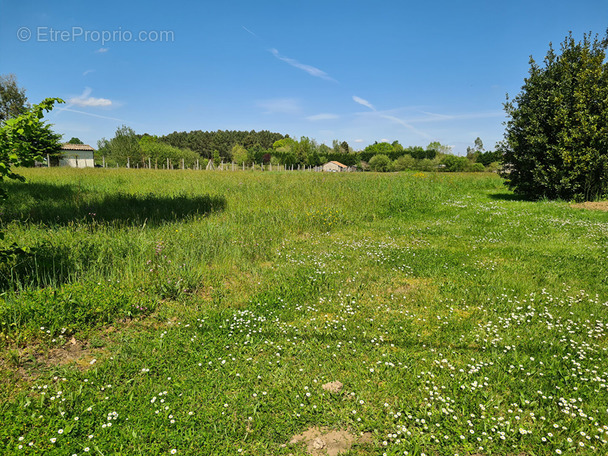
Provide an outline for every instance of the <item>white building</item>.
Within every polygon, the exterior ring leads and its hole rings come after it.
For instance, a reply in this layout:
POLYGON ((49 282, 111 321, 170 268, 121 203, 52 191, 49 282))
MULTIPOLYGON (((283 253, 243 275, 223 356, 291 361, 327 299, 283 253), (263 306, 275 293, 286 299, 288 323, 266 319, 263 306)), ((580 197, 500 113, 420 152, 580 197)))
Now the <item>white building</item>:
POLYGON ((80 168, 94 167, 94 150, 91 146, 82 144, 64 144, 61 146, 62 152, 59 162, 59 166, 64 166, 80 168))
POLYGON ((339 162, 335 161, 331 161, 323 165, 323 171, 330 172, 344 172, 349 170, 347 166, 339 162))

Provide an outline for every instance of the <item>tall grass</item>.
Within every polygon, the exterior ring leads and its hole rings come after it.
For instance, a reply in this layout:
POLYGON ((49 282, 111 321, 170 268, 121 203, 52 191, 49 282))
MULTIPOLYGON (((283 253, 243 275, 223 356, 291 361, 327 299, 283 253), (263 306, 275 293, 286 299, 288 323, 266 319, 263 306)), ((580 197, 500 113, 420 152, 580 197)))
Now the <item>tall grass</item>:
POLYGON ((608 214, 574 209, 566 202, 532 202, 515 199, 494 175, 415 173, 383 174, 337 174, 268 172, 26 169, 27 184, 9 184, 10 199, 2 208, 0 219, 8 239, 30 250, 2 271, 0 317, 2 337, 0 417, 6 453, 53 454, 168 454, 174 449, 180 454, 305 454, 305 448, 289 445, 290 437, 316 425, 372 433, 372 442, 353 447, 354 454, 606 454, 608 364, 605 313, 608 291, 605 261, 608 232, 608 214), (84 349, 71 363, 57 361, 59 354, 70 353, 72 337, 84 349), (327 393, 320 385, 337 379, 345 384, 341 393, 327 393))

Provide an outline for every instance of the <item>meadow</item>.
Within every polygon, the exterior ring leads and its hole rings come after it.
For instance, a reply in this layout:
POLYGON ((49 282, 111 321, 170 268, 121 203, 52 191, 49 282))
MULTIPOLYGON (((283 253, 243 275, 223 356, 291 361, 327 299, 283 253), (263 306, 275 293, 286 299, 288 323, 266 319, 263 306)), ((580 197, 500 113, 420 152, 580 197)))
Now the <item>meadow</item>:
POLYGON ((14 242, 26 250, 0 269, 0 445, 3 454, 98 455, 268 455, 335 454, 324 436, 304 441, 302 434, 340 433, 347 455, 608 455, 608 318, 608 213, 572 207, 568 202, 526 201, 514 197, 495 174, 411 173, 344 173, 87 169, 23 169, 27 183, 8 182, 9 201, 0 208, 6 246, 14 242))

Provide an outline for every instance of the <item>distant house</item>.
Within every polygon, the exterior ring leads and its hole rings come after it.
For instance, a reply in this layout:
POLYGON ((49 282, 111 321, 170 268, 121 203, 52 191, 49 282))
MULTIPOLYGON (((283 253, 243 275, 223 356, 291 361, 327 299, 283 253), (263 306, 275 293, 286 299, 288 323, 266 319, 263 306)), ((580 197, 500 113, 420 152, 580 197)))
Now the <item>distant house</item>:
POLYGON ((63 144, 61 147, 61 155, 59 159, 58 166, 65 166, 77 168, 81 168, 94 167, 94 150, 91 146, 83 144, 63 144))
POLYGON ((349 167, 339 162, 335 161, 331 161, 323 165, 323 171, 330 172, 344 172, 349 171, 349 167))

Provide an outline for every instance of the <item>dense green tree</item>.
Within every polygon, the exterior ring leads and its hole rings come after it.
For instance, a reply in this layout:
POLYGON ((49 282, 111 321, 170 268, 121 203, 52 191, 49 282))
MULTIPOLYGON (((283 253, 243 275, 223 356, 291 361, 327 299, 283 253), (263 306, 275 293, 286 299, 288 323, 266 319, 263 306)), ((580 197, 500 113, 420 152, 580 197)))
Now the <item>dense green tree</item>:
POLYGON ((246 164, 244 163, 249 163, 248 151, 243 146, 239 144, 235 144, 231 150, 232 156, 232 160, 239 165, 246 164))
POLYGON ((73 144, 80 145, 84 144, 79 138, 73 137, 66 143, 69 144, 73 144))
POLYGON ((383 154, 379 154, 374 156, 373 156, 369 162, 370 170, 378 172, 386 172, 392 170, 392 163, 390 159, 387 155, 383 154))
POLYGON ((145 158, 142 151, 138 136, 133 129, 125 125, 117 128, 114 138, 108 140, 104 138, 98 141, 98 153, 121 166, 126 166, 127 162, 134 164, 140 162, 145 158))
POLYGON ((506 172, 506 184, 517 193, 532 198, 594 199, 606 195, 608 188, 608 67, 605 61, 608 36, 603 40, 585 35, 581 42, 576 42, 571 33, 562 44, 559 55, 551 46, 541 67, 530 57, 530 69, 521 91, 513 100, 506 99, 505 109, 509 119, 506 126, 505 139, 501 144, 506 172))
POLYGON ((346 141, 342 141, 342 143, 340 143, 340 152, 344 154, 347 154, 351 152, 351 149, 349 145, 346 141))
POLYGON ((144 135, 139 139, 139 143, 141 152, 141 165, 146 167, 149 163, 152 167, 159 166, 159 167, 166 166, 167 162, 175 168, 179 168, 182 164, 182 159, 184 166, 191 168, 195 165, 200 156, 196 153, 188 149, 174 147, 166 143, 159 140, 157 136, 144 135))
POLYGON ((477 137, 474 142, 474 146, 472 147, 468 146, 467 149, 467 158, 473 162, 477 162, 479 158, 484 151, 484 148, 483 143, 480 137, 477 137))
POLYGON ((0 125, 7 120, 18 116, 25 113, 29 107, 25 93, 25 89, 20 88, 17 84, 16 77, 12 74, 0 75, 0 125))
POLYGON ((466 157, 451 155, 445 155, 441 160, 441 164, 445 166, 441 169, 447 172, 460 172, 464 171, 469 167, 470 161, 466 157))
MULTIPOLYGON (((47 123, 42 120, 45 111, 50 111, 56 103, 64 103, 60 98, 48 98, 33 106, 20 115, 6 120, 0 127, 0 182, 6 178, 24 180, 21 176, 14 172, 14 167, 33 165, 35 160, 42 160, 47 154, 51 155, 59 153, 61 147, 60 143, 61 135, 55 134, 47 123)), ((6 199, 6 191, 0 187, 0 199, 6 199)))
POLYGON ((393 163, 393 167, 395 171, 402 171, 411 169, 415 169, 416 161, 411 155, 407 154, 396 159, 393 163))
MULTIPOLYGON (((440 154, 447 155, 452 153, 452 146, 444 145, 437 141, 436 141, 429 143, 429 144, 426 149, 428 151, 434 150, 438 154, 440 154)), ((428 158, 432 159, 433 158, 427 157, 428 158)))
POLYGON ((493 163, 502 162, 502 153, 499 149, 495 151, 491 151, 481 152, 477 157, 475 162, 480 163, 484 166, 488 166, 493 163))
POLYGON ((215 132, 203 131, 198 130, 189 132, 174 132, 159 139, 176 147, 190 149, 198 153, 201 157, 208 158, 212 158, 214 150, 218 150, 223 161, 231 161, 231 149, 235 144, 239 144, 243 146, 247 149, 259 148, 264 151, 272 148, 274 143, 279 140, 288 136, 277 133, 273 133, 265 130, 257 132, 253 130, 251 131, 238 131, 220 130, 215 132))

